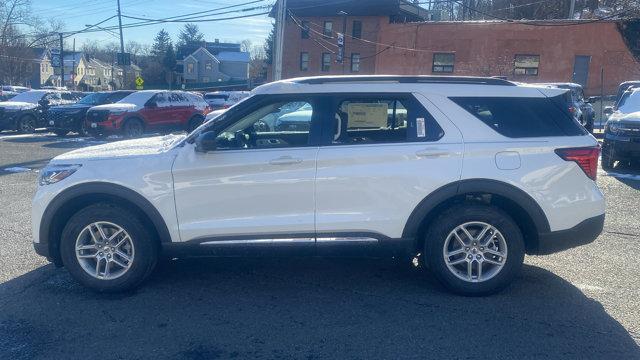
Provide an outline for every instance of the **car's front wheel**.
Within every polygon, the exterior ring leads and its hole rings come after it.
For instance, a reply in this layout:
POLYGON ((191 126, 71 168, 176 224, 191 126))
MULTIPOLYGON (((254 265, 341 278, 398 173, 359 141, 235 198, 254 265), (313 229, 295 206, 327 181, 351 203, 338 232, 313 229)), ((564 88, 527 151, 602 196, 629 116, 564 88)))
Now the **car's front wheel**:
POLYGON ((135 118, 133 118, 126 121, 123 128, 124 136, 128 138, 134 138, 142 136, 144 133, 144 125, 142 121, 135 118))
POLYGON ((30 115, 24 115, 19 119, 18 124, 18 130, 20 133, 27 134, 33 133, 35 132, 36 122, 36 118, 30 115))
POLYGON ((435 220, 427 233, 425 241, 425 258, 429 268, 443 285, 455 293, 468 296, 478 296, 492 294, 509 285, 521 268, 524 258, 524 242, 520 229, 511 217, 499 208, 486 205, 458 205, 447 210, 435 220))
POLYGON ((601 166, 604 170, 608 171, 613 170, 616 161, 615 156, 613 151, 608 144, 604 143, 602 148, 601 157, 601 166))
POLYGON ((73 277, 82 284, 94 290, 104 292, 116 292, 130 290, 136 287, 149 276, 156 264, 158 252, 155 240, 138 215, 122 207, 106 203, 99 203, 85 208, 73 215, 66 225, 62 234, 60 250, 63 263, 73 277))

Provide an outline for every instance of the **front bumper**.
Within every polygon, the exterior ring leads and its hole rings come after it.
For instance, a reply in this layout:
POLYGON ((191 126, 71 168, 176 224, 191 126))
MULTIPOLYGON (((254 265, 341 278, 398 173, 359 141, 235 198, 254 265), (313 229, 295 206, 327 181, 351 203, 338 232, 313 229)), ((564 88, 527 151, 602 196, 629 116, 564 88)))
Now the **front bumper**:
POLYGON ((532 254, 539 255, 543 255, 555 253, 579 246, 588 244, 594 241, 602 232, 604 226, 605 214, 604 214, 585 220, 574 227, 566 230, 556 231, 547 233, 539 234, 538 241, 538 247, 532 254))
POLYGON ((603 151, 608 151, 613 153, 613 157, 617 159, 640 159, 640 136, 636 137, 614 135, 609 133, 605 133, 603 145, 603 151))
POLYGON ((85 115, 83 112, 79 113, 71 113, 69 114, 61 112, 59 113, 50 113, 47 117, 46 125, 48 130, 68 130, 73 131, 80 130, 82 123, 84 120, 85 115))

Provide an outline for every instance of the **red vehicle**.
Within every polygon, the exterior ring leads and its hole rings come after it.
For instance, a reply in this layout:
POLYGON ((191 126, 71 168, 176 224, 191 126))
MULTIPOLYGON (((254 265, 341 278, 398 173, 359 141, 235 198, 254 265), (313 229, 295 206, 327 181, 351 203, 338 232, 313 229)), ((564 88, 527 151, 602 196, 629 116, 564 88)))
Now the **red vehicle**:
POLYGON ((210 110, 209 105, 200 95, 182 91, 171 91, 147 90, 133 93, 114 104, 108 104, 96 106, 89 109, 86 116, 86 127, 91 135, 101 137, 113 134, 122 134, 128 137, 137 137, 148 131, 160 131, 185 130, 190 132, 201 124, 210 110))

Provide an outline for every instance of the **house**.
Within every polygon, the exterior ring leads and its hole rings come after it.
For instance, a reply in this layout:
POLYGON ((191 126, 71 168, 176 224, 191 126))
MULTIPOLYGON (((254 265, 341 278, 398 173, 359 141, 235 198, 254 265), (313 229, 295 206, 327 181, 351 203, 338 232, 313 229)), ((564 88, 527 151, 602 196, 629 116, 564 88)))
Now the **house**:
MULTIPOLYGON (((69 52, 65 51, 63 58, 64 71, 62 84, 52 84, 56 86, 66 86, 70 89, 75 89, 84 75, 87 73, 87 61, 83 52, 69 52)), ((57 76, 56 80, 60 81, 60 68, 56 67, 54 70, 54 75, 57 76)))
POLYGON ((318 7, 309 6, 310 0, 288 0, 288 14, 284 29, 283 78, 318 75, 361 74, 456 75, 467 76, 501 76, 511 80, 525 82, 575 82, 583 85, 588 95, 615 93, 619 82, 640 77, 640 51, 633 49, 634 41, 640 34, 631 32, 640 27, 640 20, 576 20, 482 21, 428 21, 433 15, 408 0, 371 0, 366 2, 354 0, 318 7), (339 48, 337 34, 346 28, 342 62, 337 59, 339 48))
POLYGON ((25 81, 25 85, 32 88, 37 89, 46 84, 49 79, 53 76, 53 70, 50 59, 50 54, 48 50, 43 48, 32 48, 33 58, 33 63, 31 67, 31 76, 25 81))
POLYGON ((51 64, 49 50, 41 48, 7 47, 4 52, 5 58, 0 65, 0 82, 5 85, 9 85, 24 86, 34 88, 39 88, 47 83, 53 74, 53 70, 51 64))
POLYGON ((176 70, 178 83, 200 83, 225 82, 237 80, 248 80, 249 64, 250 58, 248 52, 241 51, 240 44, 226 43, 221 43, 217 40, 214 42, 206 42, 191 44, 179 47, 177 54, 177 63, 176 70))

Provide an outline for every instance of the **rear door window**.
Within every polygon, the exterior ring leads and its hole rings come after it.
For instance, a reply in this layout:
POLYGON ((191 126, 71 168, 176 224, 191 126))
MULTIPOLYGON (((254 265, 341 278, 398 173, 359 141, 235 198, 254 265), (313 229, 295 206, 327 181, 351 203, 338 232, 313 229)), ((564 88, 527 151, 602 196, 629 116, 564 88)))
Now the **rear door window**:
POLYGON ((331 143, 335 145, 354 144, 389 143, 395 143, 419 141, 435 141, 443 136, 443 130, 421 104, 412 95, 368 95, 364 97, 352 97, 347 96, 336 96, 333 102, 335 111, 327 115, 335 121, 332 131, 333 136, 331 143))
POLYGON ((575 136, 587 134, 585 129, 568 113, 567 100, 562 94, 551 98, 544 97, 536 98, 502 97, 450 97, 451 100, 500 134, 512 138, 560 136, 575 136))

